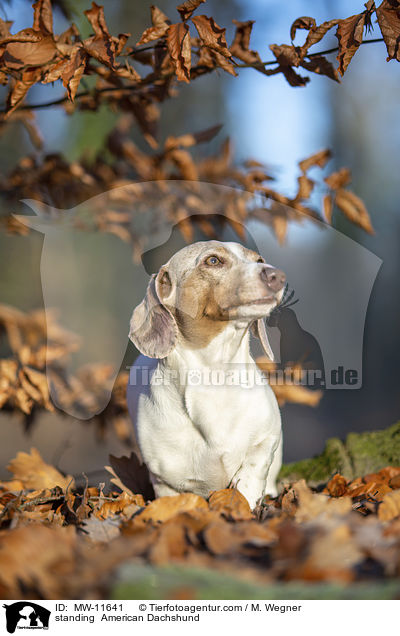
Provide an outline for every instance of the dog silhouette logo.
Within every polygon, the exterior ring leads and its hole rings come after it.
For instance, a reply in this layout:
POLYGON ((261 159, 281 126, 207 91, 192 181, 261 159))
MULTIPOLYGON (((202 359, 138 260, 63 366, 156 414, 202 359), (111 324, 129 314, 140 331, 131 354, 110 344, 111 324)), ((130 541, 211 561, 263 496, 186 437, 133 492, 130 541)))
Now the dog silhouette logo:
POLYGON ((4 604, 3 606, 6 612, 6 626, 8 633, 13 634, 16 629, 48 629, 49 621, 51 612, 47 609, 35 603, 20 601, 8 605, 4 604))

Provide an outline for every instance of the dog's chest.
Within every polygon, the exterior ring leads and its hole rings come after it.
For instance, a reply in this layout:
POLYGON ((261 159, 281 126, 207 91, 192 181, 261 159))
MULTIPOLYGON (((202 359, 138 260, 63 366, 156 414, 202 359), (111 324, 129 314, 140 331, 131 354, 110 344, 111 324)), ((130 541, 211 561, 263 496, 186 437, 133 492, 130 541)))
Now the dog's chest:
POLYGON ((257 386, 246 388, 242 386, 186 386, 184 399, 186 410, 193 424, 200 432, 214 450, 219 450, 224 453, 231 449, 240 453, 246 450, 250 446, 258 444, 265 438, 269 428, 273 428, 273 416, 269 391, 269 387, 257 386))

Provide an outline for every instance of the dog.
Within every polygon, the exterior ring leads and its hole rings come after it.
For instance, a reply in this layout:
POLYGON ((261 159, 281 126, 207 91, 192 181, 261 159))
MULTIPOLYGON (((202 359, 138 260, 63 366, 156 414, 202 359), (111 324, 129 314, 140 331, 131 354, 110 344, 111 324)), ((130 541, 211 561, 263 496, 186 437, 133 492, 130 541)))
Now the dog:
POLYGON ((141 354, 131 369, 127 393, 128 409, 134 425, 140 453, 149 470, 156 497, 188 492, 207 497, 211 491, 234 486, 245 496, 253 509, 266 494, 277 496, 276 479, 282 463, 282 440, 280 411, 273 391, 257 367, 250 353, 249 338, 250 328, 260 340, 267 355, 273 358, 263 319, 278 305, 283 295, 286 279, 283 272, 267 264, 259 254, 236 243, 211 240, 188 245, 179 251, 151 277, 144 299, 134 310, 131 318, 129 336, 141 354))

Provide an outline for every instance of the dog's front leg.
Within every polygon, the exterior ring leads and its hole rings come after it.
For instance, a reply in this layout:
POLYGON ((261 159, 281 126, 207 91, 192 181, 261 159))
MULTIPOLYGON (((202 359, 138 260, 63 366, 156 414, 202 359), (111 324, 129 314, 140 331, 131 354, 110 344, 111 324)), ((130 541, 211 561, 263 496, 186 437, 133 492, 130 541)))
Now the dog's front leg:
POLYGON ((281 436, 272 436, 262 442, 249 450, 241 467, 235 476, 234 482, 239 491, 245 496, 252 510, 258 503, 267 493, 275 497, 277 493, 275 480, 281 464, 281 436), (269 475, 271 471, 275 474, 269 475))
POLYGON ((156 497, 157 498, 167 496, 171 496, 178 495, 179 491, 176 490, 164 482, 155 475, 150 472, 150 479, 152 483, 156 497))

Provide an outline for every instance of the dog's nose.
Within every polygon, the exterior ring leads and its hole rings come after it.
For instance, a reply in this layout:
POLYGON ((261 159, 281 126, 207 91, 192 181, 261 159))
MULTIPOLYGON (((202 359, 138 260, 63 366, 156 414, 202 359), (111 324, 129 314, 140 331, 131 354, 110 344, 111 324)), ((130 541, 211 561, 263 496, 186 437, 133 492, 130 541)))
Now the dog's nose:
POLYGON ((270 267, 264 267, 261 271, 260 275, 262 279, 266 283, 268 287, 271 291, 276 292, 280 291, 284 286, 286 282, 286 275, 281 270, 270 267))

